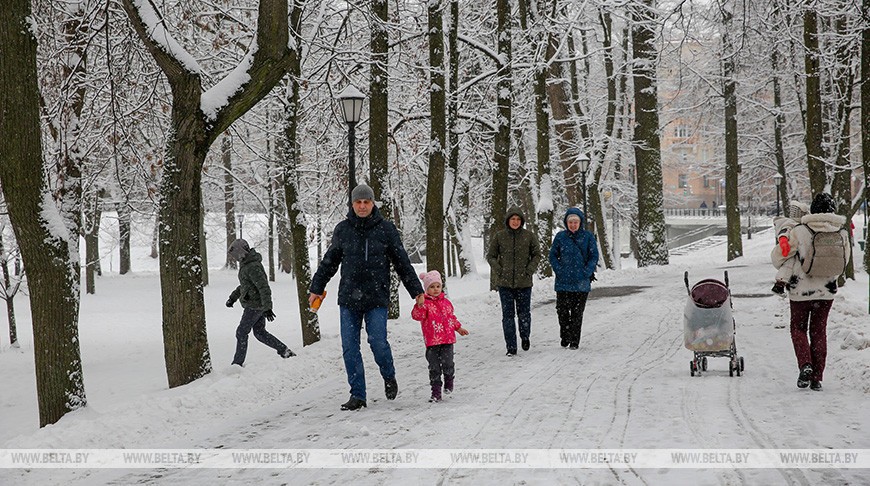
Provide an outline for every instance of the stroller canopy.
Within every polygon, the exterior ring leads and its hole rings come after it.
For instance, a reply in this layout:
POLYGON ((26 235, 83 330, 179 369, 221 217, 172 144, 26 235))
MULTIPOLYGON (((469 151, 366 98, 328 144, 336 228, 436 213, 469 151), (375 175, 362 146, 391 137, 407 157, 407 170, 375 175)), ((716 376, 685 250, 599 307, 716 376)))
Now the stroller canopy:
POLYGON ((728 301, 729 297, 729 291, 725 284, 715 279, 706 279, 698 282, 693 286, 690 293, 692 301, 699 307, 704 308, 716 308, 720 307, 728 301))

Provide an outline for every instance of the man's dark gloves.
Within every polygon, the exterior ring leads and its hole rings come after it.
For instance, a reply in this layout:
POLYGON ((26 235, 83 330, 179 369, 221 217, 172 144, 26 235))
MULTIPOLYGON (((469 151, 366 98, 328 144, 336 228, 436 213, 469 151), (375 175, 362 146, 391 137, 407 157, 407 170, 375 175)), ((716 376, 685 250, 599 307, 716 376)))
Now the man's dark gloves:
POLYGON ((266 309, 263 314, 266 319, 270 322, 274 320, 276 316, 272 309, 266 309))
POLYGON ((597 279, 594 272, 590 275, 590 282, 598 281, 597 280, 597 279))
POLYGON ((227 300, 225 305, 230 308, 231 308, 234 306, 235 300, 234 300, 231 298, 227 300))

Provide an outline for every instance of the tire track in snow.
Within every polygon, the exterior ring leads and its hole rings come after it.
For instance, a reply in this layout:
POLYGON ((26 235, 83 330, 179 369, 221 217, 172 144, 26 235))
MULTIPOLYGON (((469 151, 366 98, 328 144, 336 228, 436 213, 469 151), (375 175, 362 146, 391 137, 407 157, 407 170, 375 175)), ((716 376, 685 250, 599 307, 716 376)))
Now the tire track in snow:
MULTIPOLYGON (((729 383, 727 399, 728 408, 735 420, 736 424, 745 430, 747 435, 761 448, 766 448, 775 449, 780 448, 778 443, 771 436, 760 429, 746 413, 742 403, 741 392, 741 386, 739 381, 734 380, 729 383)), ((782 469, 778 468, 777 470, 782 476, 787 484, 799 484, 805 486, 812 486, 814 483, 808 479, 805 473, 799 469, 782 469)))

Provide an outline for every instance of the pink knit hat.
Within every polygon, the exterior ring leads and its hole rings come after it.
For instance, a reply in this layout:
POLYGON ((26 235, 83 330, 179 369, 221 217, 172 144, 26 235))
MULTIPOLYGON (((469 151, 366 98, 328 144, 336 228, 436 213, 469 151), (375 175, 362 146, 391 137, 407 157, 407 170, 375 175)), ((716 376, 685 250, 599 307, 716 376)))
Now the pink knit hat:
POLYGON ((433 283, 437 283, 441 284, 442 282, 441 276, 437 270, 433 270, 426 273, 421 273, 419 276, 423 283, 424 289, 427 290, 433 283))

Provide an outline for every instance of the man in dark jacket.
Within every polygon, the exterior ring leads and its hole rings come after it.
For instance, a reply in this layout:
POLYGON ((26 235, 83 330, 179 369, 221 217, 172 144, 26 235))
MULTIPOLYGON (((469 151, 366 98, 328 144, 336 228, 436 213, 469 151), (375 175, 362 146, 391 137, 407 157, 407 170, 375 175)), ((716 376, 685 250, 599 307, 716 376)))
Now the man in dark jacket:
POLYGON ((508 356, 517 355, 517 346, 515 316, 518 316, 519 330, 523 350, 528 350, 530 346, 531 316, 530 311, 533 277, 540 259, 540 246, 536 235, 523 228, 525 218, 519 208, 511 207, 505 217, 506 229, 497 233, 492 237, 487 254, 487 258, 493 275, 493 281, 498 290, 501 302, 503 329, 508 356))
POLYGON ((296 355, 286 345, 265 329, 265 321, 273 321, 275 317, 272 307, 271 292, 265 271, 262 264, 262 256, 255 250, 250 248, 248 243, 243 239, 237 239, 230 246, 227 253, 239 262, 238 276, 240 284, 231 294, 226 303, 226 307, 233 307, 234 303, 239 299, 244 310, 240 323, 236 331, 237 345, 235 354, 232 364, 243 366, 247 351, 248 337, 252 330, 256 339, 268 346, 276 350, 281 357, 286 358, 296 355))
POLYGON ((560 327, 561 346, 575 350, 579 348, 584 310, 591 287, 591 281, 595 280, 594 272, 599 258, 595 238, 592 233, 583 229, 585 216, 580 209, 572 207, 567 209, 564 219, 565 229, 559 232, 555 237, 549 253, 549 260, 555 274, 555 289, 557 296, 556 308, 560 327))
POLYGON ((374 204, 374 192, 367 184, 360 184, 352 190, 352 208, 345 219, 335 227, 331 244, 312 279, 309 299, 310 303, 322 295, 328 282, 341 266, 341 277, 338 296, 343 357, 350 387, 351 398, 340 407, 344 410, 355 410, 366 406, 366 383, 360 347, 361 326, 364 319, 369 343, 385 383, 386 399, 395 399, 398 389, 391 350, 387 337, 387 313, 390 295, 390 263, 394 267, 409 294, 420 303, 424 300, 424 292, 416 273, 403 246, 396 226, 383 218, 374 204))

